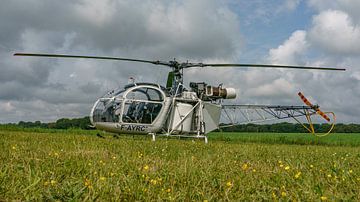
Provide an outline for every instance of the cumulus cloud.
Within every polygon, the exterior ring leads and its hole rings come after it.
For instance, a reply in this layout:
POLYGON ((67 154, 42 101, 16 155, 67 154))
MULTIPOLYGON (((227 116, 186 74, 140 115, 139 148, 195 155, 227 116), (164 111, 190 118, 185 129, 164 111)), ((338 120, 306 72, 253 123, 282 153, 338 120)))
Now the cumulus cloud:
MULTIPOLYGON (((241 22, 252 24, 260 20, 271 21, 283 13, 289 14, 299 7, 301 0, 272 1, 254 1, 250 2, 203 0, 196 1, 188 0, 181 1, 151 0, 111 0, 99 1, 89 0, 37 1, 3 0, 0 10, 0 69, 0 122, 16 122, 22 120, 30 120, 53 121, 62 117, 78 117, 88 115, 92 104, 96 99, 107 91, 127 83, 129 77, 135 77, 136 81, 166 83, 167 67, 125 62, 72 59, 25 58, 11 56, 14 51, 38 52, 127 57, 154 60, 166 60, 176 59, 198 62, 237 62, 246 38, 241 31, 241 22), (232 5, 252 11, 240 22, 240 13, 232 5)), ((236 87, 239 97, 233 102, 245 104, 281 104, 288 105, 301 104, 296 95, 297 91, 302 91, 325 108, 334 109, 340 116, 340 120, 349 121, 355 120, 359 111, 357 106, 360 99, 359 71, 353 69, 352 73, 338 74, 308 71, 240 68, 198 68, 185 71, 185 85, 190 81, 204 81, 213 85, 222 83, 227 87, 236 87)), ((309 29, 297 28, 281 43, 273 47, 264 58, 257 57, 255 62, 266 60, 272 63, 354 67, 360 64, 357 58, 359 50, 354 46, 358 42, 359 12, 359 0, 337 0, 330 3, 326 0, 309 0, 307 5, 317 10, 309 29)), ((259 26, 253 26, 254 30, 258 30, 259 26)))
POLYGON ((270 49, 269 54, 269 59, 272 63, 277 64, 298 64, 301 60, 300 56, 301 57, 307 49, 309 45, 307 41, 306 40, 306 31, 300 30, 293 32, 292 34, 289 39, 288 39, 281 45, 274 49, 270 49))
POLYGON ((250 96, 257 96, 266 97, 270 98, 275 96, 277 97, 282 96, 280 97, 287 96, 293 96, 294 94, 293 95, 294 88, 292 83, 283 78, 278 78, 271 83, 267 83, 263 85, 260 85, 256 87, 251 89, 251 91, 247 94, 250 96))
POLYGON ((304 91, 313 102, 318 104, 324 109, 329 109, 334 111, 341 122, 356 122, 357 118, 355 118, 360 112, 358 105, 360 99, 359 90, 360 83, 358 79, 359 71, 357 67, 360 63, 358 56, 360 52, 358 44, 360 44, 360 34, 358 13, 349 8, 359 6, 359 1, 354 1, 350 0, 342 1, 311 0, 307 2, 311 8, 315 8, 317 12, 312 18, 312 23, 308 30, 300 30, 293 32, 289 38, 276 48, 270 49, 268 55, 268 59, 274 63, 283 62, 287 63, 304 64, 314 66, 346 67, 347 71, 343 72, 304 71, 298 72, 293 72, 290 78, 289 73, 285 74, 282 78, 291 83, 292 88, 300 91, 304 91))
POLYGON ((308 0, 308 5, 313 8, 317 9, 319 12, 327 10, 340 10, 347 13, 348 14, 358 23, 359 23, 360 17, 360 13, 358 12, 360 9, 360 1, 356 0, 334 0, 330 1, 326 0, 308 0))
POLYGON ((102 1, 84 0, 54 2, 49 0, 41 1, 30 0, 25 2, 18 0, 4 0, 0 9, 0 55, 2 59, 0 63, 1 68, 0 81, 0 98, 2 114, 2 121, 34 120, 51 121, 61 117, 87 115, 95 99, 107 91, 127 83, 128 77, 135 77, 136 81, 165 83, 168 68, 125 62, 86 60, 12 57, 11 55, 16 51, 36 52, 127 57, 154 60, 191 59, 198 61, 203 61, 216 58, 231 61, 235 58, 241 46, 239 22, 238 17, 226 4, 216 1, 194 1, 188 0, 171 2, 163 0, 150 1, 134 0, 117 1, 111 0, 102 1))
POLYGON ((328 10, 322 12, 318 15, 313 18, 313 24, 311 29, 309 33, 310 38, 315 45, 321 47, 324 51, 332 52, 338 54, 360 54, 360 27, 354 23, 348 14, 344 12, 336 10, 328 10))

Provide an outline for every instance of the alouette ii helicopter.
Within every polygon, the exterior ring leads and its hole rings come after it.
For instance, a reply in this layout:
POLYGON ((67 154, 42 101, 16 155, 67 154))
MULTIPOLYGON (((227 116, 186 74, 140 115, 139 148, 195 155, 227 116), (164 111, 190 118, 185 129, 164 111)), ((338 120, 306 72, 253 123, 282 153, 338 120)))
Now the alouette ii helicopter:
POLYGON ((168 75, 166 86, 162 86, 154 83, 132 83, 119 90, 113 90, 97 100, 91 109, 90 116, 91 123, 98 129, 119 134, 142 134, 151 135, 154 142, 156 135, 183 137, 204 138, 207 144, 207 134, 212 131, 219 128, 221 113, 231 123, 221 127, 232 126, 236 124, 247 123, 251 123, 275 119, 293 118, 300 123, 311 133, 316 134, 312 123, 311 116, 317 114, 324 118, 328 122, 332 121, 331 127, 328 133, 333 129, 335 121, 335 114, 332 112, 322 112, 317 105, 311 104, 301 92, 299 95, 306 105, 302 106, 258 105, 227 105, 223 104, 223 99, 234 99, 237 91, 233 88, 226 88, 221 85, 217 86, 213 86, 203 82, 190 82, 189 88, 183 84, 183 70, 196 67, 252 67, 275 68, 284 68, 314 70, 332 70, 345 71, 345 69, 337 68, 310 67, 300 66, 274 65, 252 64, 216 64, 194 63, 187 62, 181 63, 175 60, 169 61, 154 61, 126 58, 73 55, 45 54, 23 53, 14 53, 15 56, 53 57, 70 58, 80 58, 91 59, 112 60, 136 62, 167 66, 171 69, 168 75), (309 124, 304 124, 299 121, 298 117, 305 117, 309 124), (328 115, 332 115, 330 119, 328 115))

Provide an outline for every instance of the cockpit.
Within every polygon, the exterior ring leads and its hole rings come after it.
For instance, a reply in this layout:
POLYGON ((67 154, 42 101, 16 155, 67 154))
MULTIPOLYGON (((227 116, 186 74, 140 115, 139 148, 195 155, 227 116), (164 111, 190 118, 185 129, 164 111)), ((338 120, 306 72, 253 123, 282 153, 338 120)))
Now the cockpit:
POLYGON ((168 97, 167 91, 165 88, 156 84, 146 83, 138 83, 125 86, 125 88, 111 91, 99 99, 95 103, 91 112, 91 120, 93 124, 97 122, 127 123, 152 124, 156 119, 160 113, 164 105, 164 101, 167 95, 168 97))

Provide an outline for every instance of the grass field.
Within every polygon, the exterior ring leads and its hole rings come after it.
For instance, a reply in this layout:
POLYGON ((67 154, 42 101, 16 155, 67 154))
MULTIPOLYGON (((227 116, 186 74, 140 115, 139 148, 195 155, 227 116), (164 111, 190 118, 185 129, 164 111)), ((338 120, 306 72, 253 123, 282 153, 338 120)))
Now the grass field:
POLYGON ((211 133, 209 137, 210 140, 217 140, 235 143, 253 142, 254 143, 277 144, 285 144, 308 145, 313 145, 336 146, 360 146, 360 134, 350 133, 340 133, 328 135, 324 137, 317 137, 313 135, 305 133, 236 133, 228 132, 226 133, 211 133))
POLYGON ((0 201, 23 200, 91 200, 107 201, 130 200, 200 201, 239 200, 324 201, 345 200, 360 201, 360 134, 333 134, 321 139, 305 134, 278 134, 214 133, 210 135, 209 144, 199 141, 158 138, 156 142, 151 142, 150 138, 126 136, 116 139, 109 135, 104 139, 96 137, 96 131, 71 130, 67 131, 46 130, 32 131, 18 131, 0 130, 0 201))

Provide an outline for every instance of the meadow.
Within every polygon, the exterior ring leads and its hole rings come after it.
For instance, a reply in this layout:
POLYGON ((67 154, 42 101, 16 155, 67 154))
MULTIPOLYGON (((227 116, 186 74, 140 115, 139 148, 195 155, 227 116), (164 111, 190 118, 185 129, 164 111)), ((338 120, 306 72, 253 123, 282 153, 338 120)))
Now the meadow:
POLYGON ((97 131, 75 130, 4 130, 0 131, 0 201, 18 200, 23 201, 35 200, 60 201, 76 200, 89 201, 152 201, 156 200, 171 201, 237 201, 241 200, 294 201, 360 201, 360 134, 332 134, 323 138, 317 138, 308 134, 235 133, 211 133, 209 139, 209 145, 200 140, 159 138, 153 143, 150 137, 136 136, 121 136, 115 139, 109 134, 104 134, 104 139, 96 136, 97 131))

